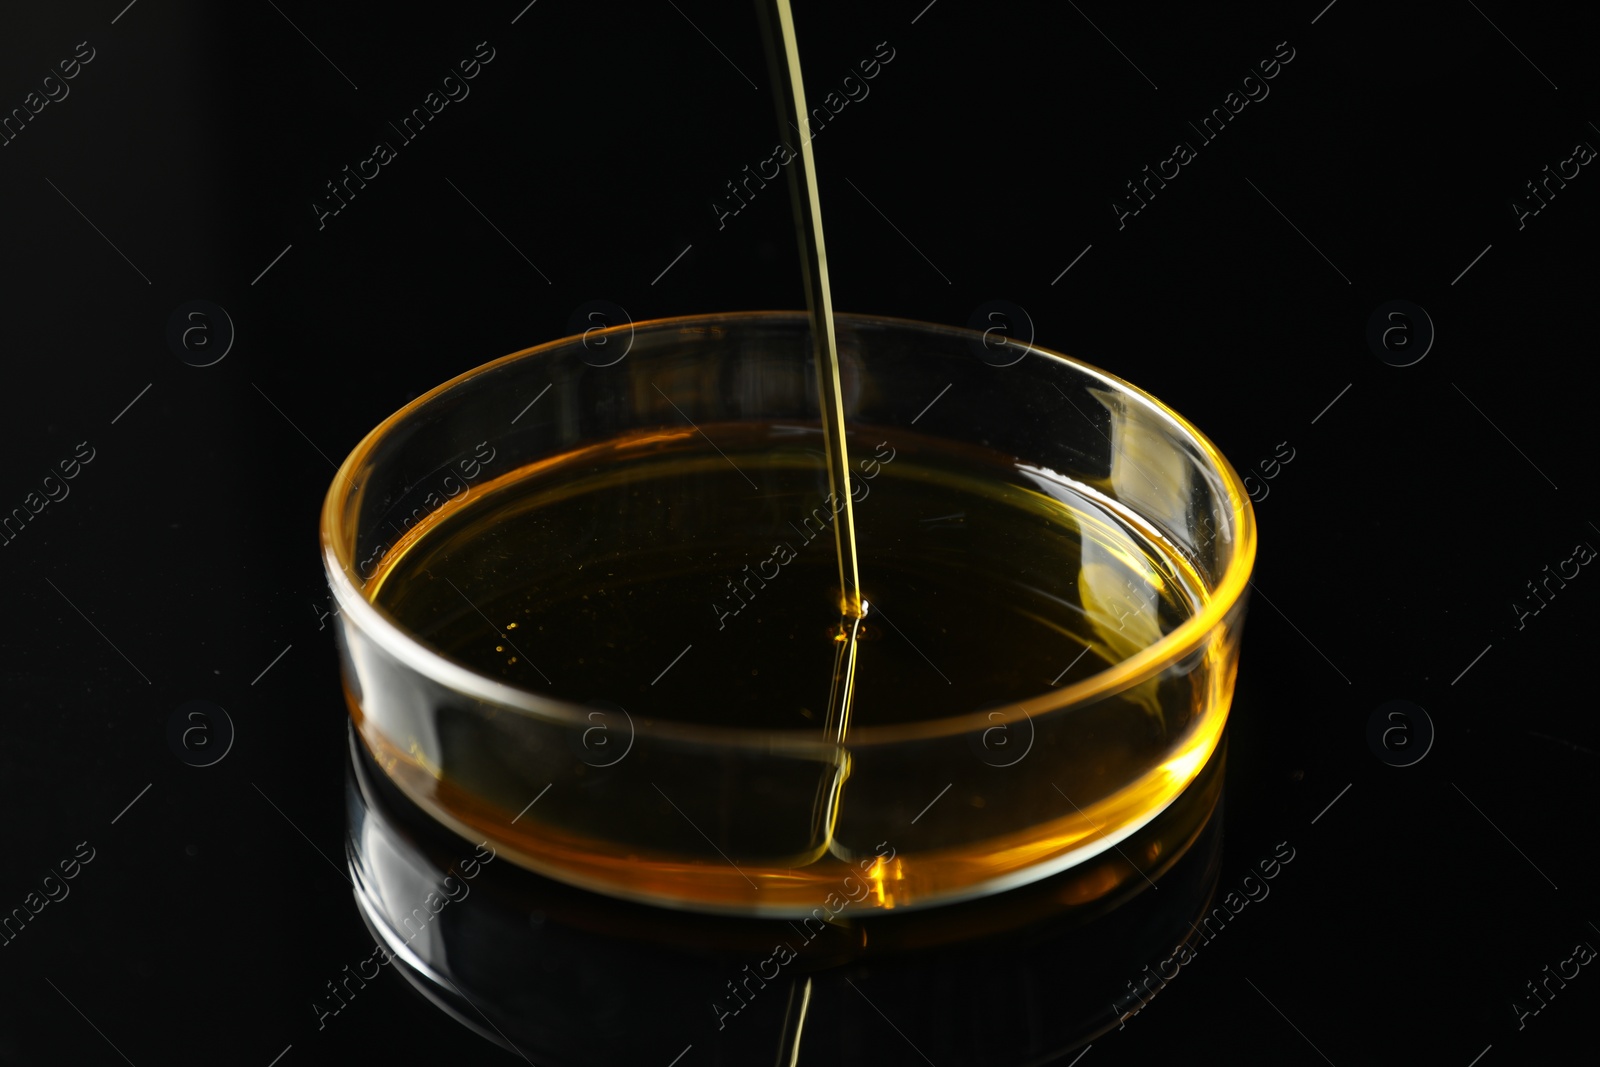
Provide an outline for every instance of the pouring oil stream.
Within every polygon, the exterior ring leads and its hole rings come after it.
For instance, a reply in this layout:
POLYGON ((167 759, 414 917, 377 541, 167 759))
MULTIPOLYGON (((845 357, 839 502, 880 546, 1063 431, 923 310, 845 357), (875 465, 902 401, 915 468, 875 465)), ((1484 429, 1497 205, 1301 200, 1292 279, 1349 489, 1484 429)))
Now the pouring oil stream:
MULTIPOLYGON (((789 0, 760 0, 760 9, 777 91, 780 128, 792 128, 800 135, 799 172, 790 171, 789 180, 813 341, 829 486, 835 509, 834 530, 839 569, 841 622, 823 731, 826 739, 842 746, 848 733, 854 689, 858 639, 868 605, 861 595, 838 350, 815 163, 794 21, 789 0)), ((822 843, 822 854, 832 851, 839 796, 848 773, 848 752, 841 752, 838 770, 821 784, 813 811, 813 830, 822 843)))

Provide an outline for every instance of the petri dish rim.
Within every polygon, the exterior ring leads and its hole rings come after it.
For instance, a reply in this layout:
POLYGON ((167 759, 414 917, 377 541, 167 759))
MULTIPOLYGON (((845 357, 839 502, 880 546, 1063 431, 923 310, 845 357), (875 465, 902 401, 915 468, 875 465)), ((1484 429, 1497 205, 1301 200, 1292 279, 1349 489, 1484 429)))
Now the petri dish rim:
MULTIPOLYGON (((1028 354, 1064 363, 1135 401, 1197 447, 1225 487, 1235 530, 1223 572, 1202 609, 1147 647, 1089 677, 1041 696, 959 715, 850 730, 851 748, 956 736, 1091 704, 1149 680, 1200 648, 1246 594, 1256 553, 1257 534, 1253 508, 1240 476, 1219 449, 1186 418, 1138 386, 1091 364, 1031 343, 1028 354)), ((364 634, 401 662, 448 689, 564 727, 582 729, 590 724, 589 707, 498 681, 455 662, 424 644, 386 611, 364 597, 354 555, 341 547, 355 542, 346 509, 360 497, 354 475, 389 436, 459 385, 482 373, 520 361, 531 362, 582 341, 576 334, 512 352, 463 372, 415 398, 369 431, 339 466, 323 502, 319 532, 324 566, 332 593, 364 634)), ((781 730, 648 721, 633 723, 638 736, 731 749, 811 751, 831 747, 804 728, 781 730)), ((808 314, 800 311, 761 310, 665 317, 594 331, 598 337, 698 327, 784 322, 808 326, 808 314)), ((982 333, 965 328, 889 316, 835 313, 840 324, 894 327, 917 333, 982 340, 982 333)), ((1129 506, 1118 505, 1125 515, 1138 515, 1129 506)))

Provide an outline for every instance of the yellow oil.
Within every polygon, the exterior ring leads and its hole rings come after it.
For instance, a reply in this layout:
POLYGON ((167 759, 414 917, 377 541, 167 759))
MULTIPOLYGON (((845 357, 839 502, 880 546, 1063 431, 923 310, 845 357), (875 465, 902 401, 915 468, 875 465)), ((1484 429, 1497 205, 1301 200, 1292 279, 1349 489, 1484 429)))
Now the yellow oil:
POLYGON ((920 742, 884 741, 886 729, 910 731, 1020 702, 1047 710, 1052 695, 1144 649, 1200 610, 1210 594, 1187 559, 1093 491, 988 450, 886 429, 852 427, 854 513, 865 616, 859 623, 850 730, 837 745, 822 745, 843 628, 830 481, 818 459, 825 442, 814 425, 702 424, 715 452, 693 431, 629 435, 516 470, 452 502, 407 534, 365 589, 374 604, 439 654, 507 685, 599 709, 589 733, 558 745, 538 722, 508 711, 442 713, 428 737, 405 732, 416 716, 380 686, 352 698, 352 711, 373 754, 410 795, 462 832, 491 837, 521 863, 570 882, 624 895, 716 909, 802 914, 832 895, 856 910, 959 897, 1025 880, 1150 819, 1197 774, 1219 739, 1233 678, 1223 646, 1206 648, 1186 673, 1153 680, 1064 714, 1050 712, 920 742), (813 741, 814 751, 730 754, 722 760, 656 739, 663 727, 730 727, 813 741), (866 887, 856 900, 844 879, 866 887))

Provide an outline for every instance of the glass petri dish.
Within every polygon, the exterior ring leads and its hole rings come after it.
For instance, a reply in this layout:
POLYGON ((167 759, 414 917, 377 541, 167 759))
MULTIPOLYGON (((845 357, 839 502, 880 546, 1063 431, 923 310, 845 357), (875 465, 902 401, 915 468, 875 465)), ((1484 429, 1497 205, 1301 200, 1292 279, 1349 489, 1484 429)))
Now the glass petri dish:
POLYGON ((862 588, 870 607, 858 644, 854 709, 842 740, 825 725, 840 633, 832 524, 842 502, 827 493, 808 317, 801 313, 758 312, 665 319, 590 333, 511 354, 444 383, 384 421, 343 462, 327 495, 320 528, 325 568, 339 607, 342 676, 353 727, 375 762, 410 799, 445 826, 546 877, 619 898, 680 909, 811 920, 969 900, 1042 880, 1115 847, 1160 814, 1192 783, 1219 744, 1231 699, 1255 543, 1254 515, 1238 474, 1193 425, 1127 381, 1036 346, 998 362, 978 332, 884 317, 838 316, 862 588))

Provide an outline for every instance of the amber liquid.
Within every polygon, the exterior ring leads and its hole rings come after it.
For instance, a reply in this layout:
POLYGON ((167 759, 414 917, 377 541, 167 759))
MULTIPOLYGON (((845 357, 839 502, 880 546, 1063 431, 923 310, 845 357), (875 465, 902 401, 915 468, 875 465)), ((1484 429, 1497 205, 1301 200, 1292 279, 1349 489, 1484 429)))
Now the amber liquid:
POLYGON ((1198 611, 1209 594, 1187 560, 1094 492, 983 449, 862 426, 852 432, 863 597, 873 606, 859 626, 851 733, 838 744, 822 743, 841 630, 837 559, 818 429, 797 424, 702 424, 720 455, 691 430, 632 435, 514 471, 437 511, 389 554, 367 594, 405 630, 448 659, 507 685, 597 709, 589 727, 558 736, 531 715, 396 707, 428 697, 373 688, 351 704, 373 754, 410 795, 463 832, 491 836, 523 864, 573 883, 640 898, 746 911, 807 911, 852 873, 872 879, 872 897, 858 906, 896 906, 995 884, 1150 817, 1181 791, 1217 743, 1231 681, 1206 670, 1139 686, 1069 713, 931 740, 917 751, 879 743, 873 732, 1047 697, 1147 647, 1198 611), (707 758, 656 737, 661 728, 687 725, 768 730, 801 746, 707 758), (429 723, 427 735, 406 732, 405 722, 429 723))

